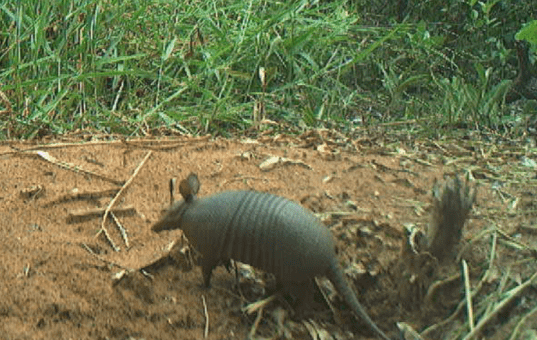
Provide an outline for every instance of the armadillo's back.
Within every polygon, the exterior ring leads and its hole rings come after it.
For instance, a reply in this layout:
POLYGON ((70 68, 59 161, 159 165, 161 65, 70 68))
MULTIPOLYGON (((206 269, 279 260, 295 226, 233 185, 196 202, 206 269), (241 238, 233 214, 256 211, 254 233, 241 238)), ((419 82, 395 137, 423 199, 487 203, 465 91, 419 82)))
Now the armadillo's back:
POLYGON ((334 256, 332 237, 330 233, 311 212, 296 203, 284 198, 266 193, 250 191, 228 191, 197 200, 191 204, 182 217, 181 227, 191 242, 202 254, 209 261, 233 259, 273 273, 283 283, 302 282, 317 275, 324 275, 334 256))

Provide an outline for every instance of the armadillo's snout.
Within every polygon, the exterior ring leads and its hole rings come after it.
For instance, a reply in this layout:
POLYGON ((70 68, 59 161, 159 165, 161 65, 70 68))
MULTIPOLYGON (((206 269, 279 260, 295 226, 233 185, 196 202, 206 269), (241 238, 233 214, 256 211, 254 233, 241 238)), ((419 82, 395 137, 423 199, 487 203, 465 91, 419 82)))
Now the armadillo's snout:
POLYGON ((164 216, 151 227, 151 230, 155 232, 160 232, 166 230, 177 229, 176 224, 173 220, 169 218, 168 214, 164 216))
POLYGON ((160 220, 151 227, 151 230, 155 232, 159 232, 165 230, 165 222, 164 224, 162 220, 160 220))
POLYGON ((159 232, 165 230, 170 230, 179 229, 180 221, 182 215, 190 205, 192 202, 187 203, 183 201, 176 202, 170 207, 166 210, 162 216, 150 229, 155 232, 159 232))

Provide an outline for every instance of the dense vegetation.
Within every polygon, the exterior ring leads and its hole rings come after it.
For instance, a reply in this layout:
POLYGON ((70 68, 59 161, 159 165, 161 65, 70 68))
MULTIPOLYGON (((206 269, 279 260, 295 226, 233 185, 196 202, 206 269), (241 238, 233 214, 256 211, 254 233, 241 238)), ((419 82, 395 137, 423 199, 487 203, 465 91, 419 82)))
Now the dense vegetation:
POLYGON ((143 135, 156 130, 228 135, 248 128, 262 118, 297 127, 337 126, 343 128, 381 122, 408 122, 412 130, 434 133, 461 128, 480 129, 484 128, 505 129, 510 121, 517 119, 506 107, 503 98, 517 72, 517 63, 513 45, 516 34, 537 46, 537 9, 533 0, 517 1, 436 0, 426 1, 277 1, 53 0, 1 0, 0 5, 0 111, 0 138, 29 138, 78 130, 143 135))

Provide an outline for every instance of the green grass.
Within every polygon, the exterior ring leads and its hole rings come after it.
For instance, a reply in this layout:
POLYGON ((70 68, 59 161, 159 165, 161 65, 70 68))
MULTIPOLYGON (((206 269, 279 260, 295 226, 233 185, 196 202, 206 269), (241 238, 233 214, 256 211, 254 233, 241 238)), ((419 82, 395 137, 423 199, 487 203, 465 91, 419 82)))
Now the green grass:
POLYGON ((29 138, 46 134, 61 134, 79 129, 130 135, 142 135, 161 127, 186 133, 212 133, 226 135, 237 133, 253 125, 255 105, 263 105, 266 118, 291 125, 315 127, 333 123, 344 128, 362 124, 360 118, 366 116, 368 123, 428 117, 433 112, 441 118, 440 126, 453 127, 464 121, 492 124, 501 116, 501 100, 497 86, 505 75, 514 76, 513 66, 503 70, 498 67, 506 64, 509 51, 497 36, 482 44, 483 35, 497 31, 492 7, 466 7, 466 1, 455 1, 450 9, 474 14, 463 24, 475 30, 455 37, 445 31, 453 24, 416 20, 418 16, 434 14, 441 1, 428 2, 432 7, 427 9, 423 3, 415 6, 404 23, 397 23, 395 9, 384 9, 381 14, 364 12, 381 8, 381 2, 337 1, 206 1, 19 0, 0 3, 0 84, 13 109, 11 113, 0 116, 0 138, 29 138), (265 85, 259 78, 260 69, 266 70, 265 85), (491 69, 483 78, 483 66, 491 69))

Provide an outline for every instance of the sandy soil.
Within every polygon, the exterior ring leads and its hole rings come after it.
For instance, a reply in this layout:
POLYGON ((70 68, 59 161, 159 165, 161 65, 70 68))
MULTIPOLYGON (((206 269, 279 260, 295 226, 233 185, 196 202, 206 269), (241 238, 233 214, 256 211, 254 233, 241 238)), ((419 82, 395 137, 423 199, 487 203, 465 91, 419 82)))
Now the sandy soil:
MULTIPOLYGON (((222 267, 215 271, 210 289, 203 289, 200 267, 189 265, 180 231, 153 233, 150 228, 170 202, 168 179, 175 177, 180 180, 193 171, 197 173, 201 182, 200 196, 231 189, 252 189, 269 192, 296 200, 319 215, 337 239, 337 252, 348 278, 365 308, 382 329, 394 337, 397 332, 395 322, 405 322, 420 331, 449 317, 464 296, 462 280, 456 280, 445 287, 437 298, 427 303, 418 302, 412 294, 423 294, 410 288, 400 262, 405 225, 414 224, 423 228, 429 221, 430 192, 434 181, 455 170, 456 166, 444 166, 441 157, 411 157, 401 149, 329 142, 322 134, 298 137, 261 138, 256 141, 235 141, 205 138, 187 138, 168 141, 92 142, 69 145, 35 145, 14 142, 0 146, 0 274, 0 339, 202 339, 209 316, 208 339, 245 339, 253 331, 252 338, 282 338, 311 339, 315 331, 326 339, 375 338, 362 321, 355 319, 325 280, 319 281, 336 313, 320 298, 313 313, 303 320, 292 317, 285 301, 277 300, 269 304, 257 321, 258 313, 247 314, 240 309, 266 294, 264 275, 248 271, 240 280, 241 292, 237 287, 235 277, 222 267), (128 247, 114 223, 107 220, 106 228, 119 251, 115 251, 101 232, 102 214, 83 216, 89 210, 105 209, 124 183, 133 178, 113 207, 127 209, 114 214, 128 235, 128 247), (280 163, 265 171, 259 166, 272 156, 284 157, 293 161, 280 163), (174 240, 177 245, 169 252, 169 246, 174 240)), ((491 189, 492 181, 484 181, 464 235, 467 250, 463 253, 469 264, 473 284, 477 283, 489 265, 491 236, 478 236, 494 222, 494 211, 508 209, 505 197, 491 189)), ((485 283, 484 292, 502 292, 498 282, 523 281, 536 271, 535 260, 527 262, 527 254, 498 245, 494 277, 485 283)), ((505 339, 537 296, 535 286, 484 330, 485 338, 505 339)), ((465 327, 466 316, 464 312, 434 333, 436 338, 444 338, 465 327)), ((520 227, 535 216, 510 220, 506 233, 520 240, 520 227)), ((523 241, 535 244, 536 233, 522 232, 523 241)), ((459 272, 458 264, 444 269, 443 278, 459 272)), ((511 195, 524 194, 533 189, 511 188, 511 195)), ((537 321, 529 320, 524 328, 537 328, 537 321)))

